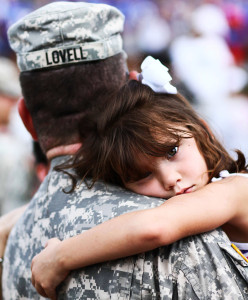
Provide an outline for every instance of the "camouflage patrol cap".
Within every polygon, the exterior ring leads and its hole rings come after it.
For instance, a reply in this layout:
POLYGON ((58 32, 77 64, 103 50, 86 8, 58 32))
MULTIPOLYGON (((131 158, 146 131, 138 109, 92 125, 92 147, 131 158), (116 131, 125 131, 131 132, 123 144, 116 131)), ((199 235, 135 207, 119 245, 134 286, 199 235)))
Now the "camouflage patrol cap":
POLYGON ((21 19, 10 27, 8 31, 8 35, 10 46, 17 54, 17 62, 21 71, 25 71, 51 67, 66 64, 78 63, 104 59, 119 53, 123 51, 122 46, 122 39, 120 34, 123 30, 124 20, 123 14, 117 9, 109 5, 78 2, 53 2, 38 9, 21 19))

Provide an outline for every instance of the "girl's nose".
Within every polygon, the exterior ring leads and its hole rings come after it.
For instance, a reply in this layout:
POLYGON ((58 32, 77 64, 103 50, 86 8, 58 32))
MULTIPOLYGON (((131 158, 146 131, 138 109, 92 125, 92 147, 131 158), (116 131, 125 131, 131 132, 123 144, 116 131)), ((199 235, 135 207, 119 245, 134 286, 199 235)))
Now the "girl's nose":
POLYGON ((167 161, 165 162, 161 162, 160 166, 159 167, 159 172, 161 180, 161 183, 166 191, 169 191, 175 188, 176 185, 180 182, 182 178, 180 174, 177 170, 175 166, 171 163, 167 161))

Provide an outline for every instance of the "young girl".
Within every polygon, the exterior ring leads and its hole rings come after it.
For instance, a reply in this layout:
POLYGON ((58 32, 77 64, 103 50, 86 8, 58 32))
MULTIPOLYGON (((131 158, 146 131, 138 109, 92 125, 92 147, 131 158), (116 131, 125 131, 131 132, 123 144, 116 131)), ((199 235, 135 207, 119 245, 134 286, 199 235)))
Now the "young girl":
MULTIPOLYGON (((187 236, 211 230, 221 226, 231 240, 248 249, 248 244, 240 244, 248 242, 248 179, 247 168, 244 156, 239 150, 237 162, 231 158, 206 125, 197 115, 187 101, 169 84, 170 78, 165 68, 160 66, 160 62, 149 59, 142 66, 141 82, 131 81, 121 88, 118 94, 110 96, 109 105, 100 113, 94 113, 88 120, 84 119, 81 128, 83 146, 71 162, 60 167, 63 171, 72 166, 77 174, 91 187, 97 179, 120 185, 140 194, 168 199, 162 206, 152 209, 128 213, 108 221, 79 235, 61 242, 57 239, 48 240, 46 248, 32 260, 32 283, 40 294, 55 299, 55 288, 68 274, 71 270, 92 264, 131 255, 172 243, 187 236), (216 180, 222 170, 223 180, 216 180)), ((77 179, 71 175, 75 183, 77 179)))

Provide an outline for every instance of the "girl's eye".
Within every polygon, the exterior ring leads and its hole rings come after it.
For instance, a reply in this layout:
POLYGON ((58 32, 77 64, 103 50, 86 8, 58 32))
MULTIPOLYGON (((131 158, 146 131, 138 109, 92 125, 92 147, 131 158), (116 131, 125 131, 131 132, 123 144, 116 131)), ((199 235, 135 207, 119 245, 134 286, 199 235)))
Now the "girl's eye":
POLYGON ((140 176, 135 181, 135 183, 141 183, 147 179, 152 175, 152 172, 146 172, 140 176))
POLYGON ((178 151, 178 148, 180 147, 176 146, 174 147, 173 147, 166 153, 168 154, 166 154, 168 159, 172 158, 178 151))
POLYGON ((141 176, 140 177, 138 180, 138 181, 141 180, 145 179, 151 175, 153 173, 151 172, 147 172, 145 173, 141 176))

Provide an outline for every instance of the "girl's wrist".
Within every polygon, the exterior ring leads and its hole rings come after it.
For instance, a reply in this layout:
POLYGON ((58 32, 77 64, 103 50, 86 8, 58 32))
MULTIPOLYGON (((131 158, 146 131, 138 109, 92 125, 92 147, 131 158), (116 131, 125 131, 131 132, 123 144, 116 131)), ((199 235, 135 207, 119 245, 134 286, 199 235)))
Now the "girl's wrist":
POLYGON ((71 256, 68 255, 68 251, 69 250, 65 249, 65 241, 61 241, 58 245, 57 248, 56 259, 59 270, 63 271, 70 271, 71 269, 69 267, 69 261, 71 256))

